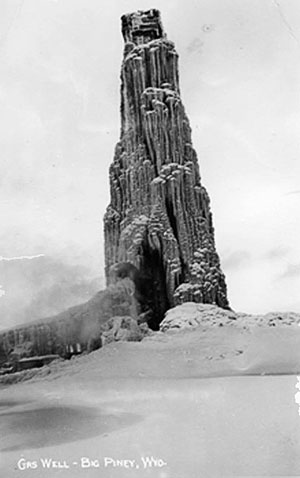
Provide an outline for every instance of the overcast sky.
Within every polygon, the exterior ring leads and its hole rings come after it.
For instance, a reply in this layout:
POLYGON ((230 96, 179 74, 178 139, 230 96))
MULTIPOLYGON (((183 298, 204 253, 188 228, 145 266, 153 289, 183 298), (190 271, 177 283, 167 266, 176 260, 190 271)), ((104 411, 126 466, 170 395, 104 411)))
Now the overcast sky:
POLYGON ((167 36, 174 41, 180 56, 180 76, 182 96, 191 124, 203 182, 210 194, 218 249, 227 279, 230 304, 234 309, 249 312, 265 312, 273 310, 300 310, 300 94, 300 0, 158 0, 154 3, 142 0, 0 0, 0 160, 1 164, 0 211, 1 223, 0 256, 10 256, 60 253, 82 262, 89 256, 89 265, 102 275, 103 261, 102 218, 109 200, 108 187, 108 169, 119 134, 119 77, 123 46, 120 30, 120 16, 126 12, 153 7, 160 8, 167 36))

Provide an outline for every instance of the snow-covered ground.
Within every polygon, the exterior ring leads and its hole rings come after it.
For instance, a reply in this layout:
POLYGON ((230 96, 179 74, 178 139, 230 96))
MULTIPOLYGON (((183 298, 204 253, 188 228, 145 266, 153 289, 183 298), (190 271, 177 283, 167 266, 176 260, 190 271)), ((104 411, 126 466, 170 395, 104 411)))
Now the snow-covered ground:
POLYGON ((235 476, 300 476, 300 418, 295 400, 297 376, 300 371, 300 326, 285 327, 199 327, 176 332, 158 333, 139 343, 113 343, 89 355, 43 369, 34 380, 3 388, 0 397, 0 445, 1 451, 0 478, 21 477, 27 478, 84 477, 122 478, 126 477, 187 478, 235 476))

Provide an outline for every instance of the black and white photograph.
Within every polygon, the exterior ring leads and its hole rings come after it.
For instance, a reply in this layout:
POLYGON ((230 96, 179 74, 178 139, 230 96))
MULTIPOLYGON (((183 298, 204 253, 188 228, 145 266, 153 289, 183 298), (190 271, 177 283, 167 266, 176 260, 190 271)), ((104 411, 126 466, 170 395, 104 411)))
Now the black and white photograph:
POLYGON ((300 0, 37 0, 0 0, 0 478, 145 478, 300 477, 300 0))

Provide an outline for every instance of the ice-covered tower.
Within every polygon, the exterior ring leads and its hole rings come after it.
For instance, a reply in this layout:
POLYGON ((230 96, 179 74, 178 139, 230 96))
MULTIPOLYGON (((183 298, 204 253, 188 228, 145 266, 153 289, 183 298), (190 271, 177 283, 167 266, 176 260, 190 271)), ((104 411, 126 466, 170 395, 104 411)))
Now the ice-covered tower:
POLYGON ((121 262, 128 262, 136 266, 142 276, 148 278, 148 290, 147 306, 152 310, 150 325, 156 329, 167 308, 179 303, 190 301, 216 304, 224 308, 229 308, 225 280, 215 248, 214 233, 208 195, 201 183, 197 155, 192 145, 190 125, 180 98, 178 66, 178 56, 173 43, 166 38, 158 9, 140 11, 122 16, 122 31, 125 43, 123 63, 121 69, 121 134, 110 169, 110 190, 111 200, 104 217, 106 276, 109 284, 111 266, 121 262))

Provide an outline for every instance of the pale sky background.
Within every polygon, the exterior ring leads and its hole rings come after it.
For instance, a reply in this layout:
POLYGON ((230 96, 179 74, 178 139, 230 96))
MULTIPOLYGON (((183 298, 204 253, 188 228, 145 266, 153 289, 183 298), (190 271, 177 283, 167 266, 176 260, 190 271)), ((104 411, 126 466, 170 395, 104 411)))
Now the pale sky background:
POLYGON ((203 183, 210 195, 218 250, 227 280, 229 299, 233 309, 246 312, 300 311, 300 51, 300 0, 154 0, 0 0, 0 162, 1 166, 0 209, 1 227, 0 256, 13 257, 43 254, 47 256, 58 255, 73 264, 87 265, 99 276, 103 275, 103 246, 102 219, 109 200, 108 170, 119 135, 119 79, 123 45, 120 29, 120 15, 139 9, 157 8, 161 10, 163 22, 169 39, 174 41, 180 57, 180 77, 182 98, 192 126, 194 147, 197 151, 203 183))

